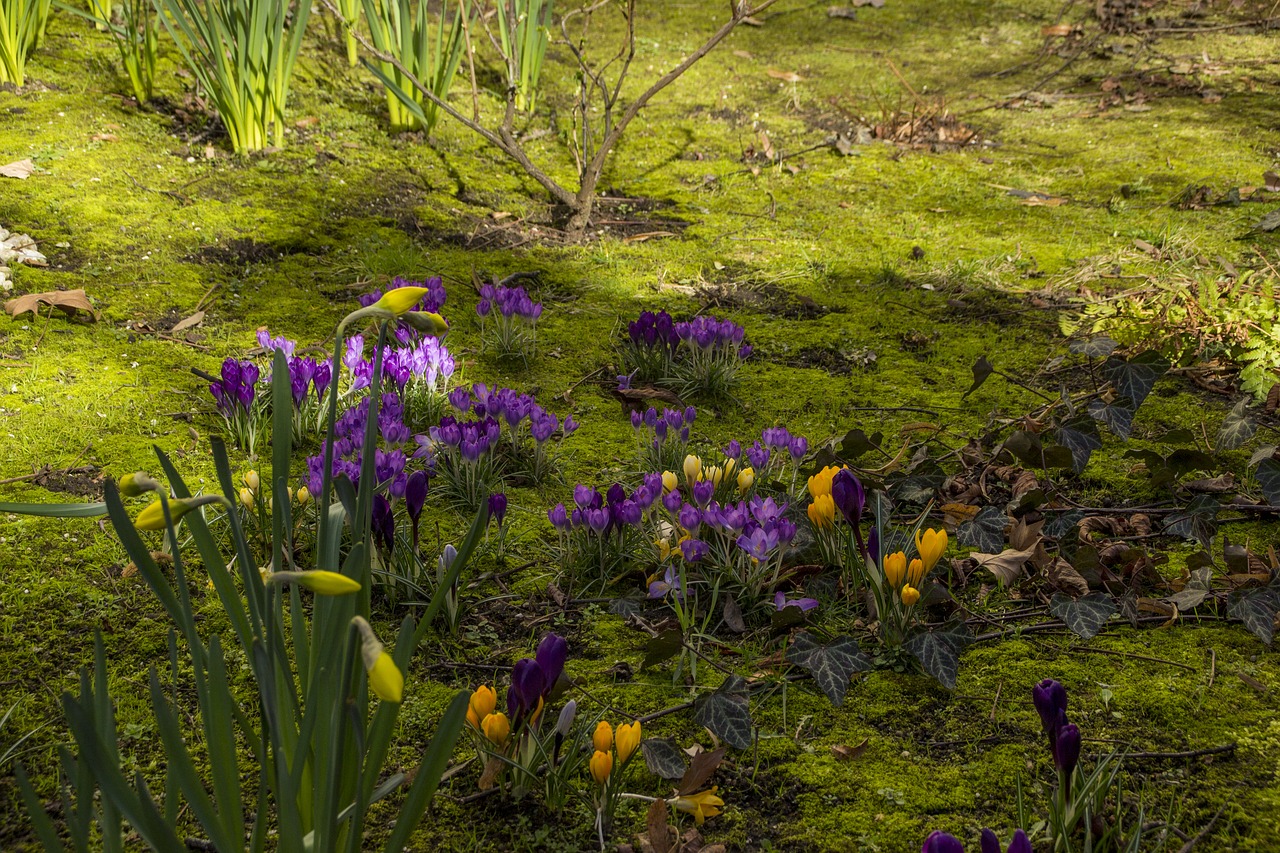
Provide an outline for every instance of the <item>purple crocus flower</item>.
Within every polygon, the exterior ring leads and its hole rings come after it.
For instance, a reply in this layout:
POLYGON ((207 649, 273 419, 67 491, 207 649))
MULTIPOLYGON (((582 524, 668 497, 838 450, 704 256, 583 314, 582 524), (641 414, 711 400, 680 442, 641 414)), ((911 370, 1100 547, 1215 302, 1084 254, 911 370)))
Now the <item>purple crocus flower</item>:
POLYGON ((687 562, 698 562, 705 558, 709 551, 709 547, 706 542, 696 539, 685 539, 680 545, 682 555, 687 562))
POLYGON ((755 560, 763 562, 769 558, 772 551, 778 547, 779 541, 776 531, 768 530, 762 527, 758 527, 748 535, 744 534, 739 536, 735 544, 755 560))
POLYGON ((1053 747, 1053 756, 1055 764, 1059 772, 1063 776, 1068 792, 1070 787, 1070 780, 1079 760, 1081 748, 1081 735, 1076 724, 1066 723, 1058 728, 1053 747))
POLYGON ((859 479, 848 468, 842 468, 832 480, 831 492, 833 501, 853 531, 859 551, 865 559, 868 553, 863 538, 860 524, 862 515, 865 508, 866 496, 864 488, 859 479))
POLYGON ((678 513, 684 504, 684 499, 678 489, 675 489, 665 495, 662 499, 663 506, 671 513, 678 513))
POLYGON ((497 492, 490 495, 488 501, 488 506, 490 515, 495 521, 500 529, 503 524, 507 507, 507 499, 504 493, 497 492))
POLYGON ((605 508, 593 508, 587 509, 584 513, 588 526, 597 533, 603 533, 610 527, 611 517, 609 510, 605 508))
POLYGON ((1045 679, 1032 688, 1033 703, 1041 719, 1043 729, 1052 743, 1060 726, 1065 722, 1068 699, 1065 687, 1054 679, 1045 679))
POLYGON ((536 710, 538 701, 542 696, 546 688, 546 675, 535 659, 523 658, 515 664, 512 671, 512 679, 507 698, 508 714, 513 720, 523 719, 526 714, 536 710))
POLYGON ((668 566, 661 580, 656 580, 650 583, 648 589, 648 596, 651 600, 665 597, 669 593, 674 593, 683 600, 680 578, 678 573, 673 566, 668 566))
POLYGON ((373 505, 373 533, 386 554, 391 555, 394 549, 395 533, 395 524, 394 517, 390 503, 387 498, 380 494, 375 494, 373 505))
POLYGON ((559 503, 548 511, 548 518, 551 524, 558 530, 567 530, 570 525, 568 514, 563 503, 559 503))
POLYGON ((810 597, 806 597, 795 599, 786 599, 785 595, 782 591, 778 591, 775 595, 774 602, 776 610, 780 612, 789 607, 798 607, 803 613, 818 607, 819 603, 816 599, 810 597))
POLYGON ((801 436, 796 436, 791 439, 788 446, 788 450, 793 460, 798 462, 806 455, 808 448, 808 444, 807 439, 801 436))
POLYGON ((595 490, 585 485, 579 484, 574 487, 574 501, 576 506, 581 509, 586 509, 591 507, 597 502, 598 494, 595 490))
POLYGON ((730 441, 723 451, 725 456, 728 458, 736 460, 741 456, 742 450, 740 442, 735 439, 730 441))
POLYGON ((429 490, 429 480, 425 472, 421 470, 417 470, 409 474, 406 484, 404 497, 406 504, 406 509, 411 520, 416 527, 420 518, 429 490))
POLYGON ((705 480, 695 483, 692 489, 694 500, 699 506, 705 506, 711 499, 714 494, 715 486, 713 481, 705 480))
POLYGON ((678 514, 679 525, 692 535, 696 532, 702 520, 702 515, 696 506, 687 503, 683 505, 678 514))
POLYGON ((1016 830, 1006 851, 1002 847, 998 837, 991 829, 984 829, 980 839, 981 853, 1032 853, 1032 848, 1027 834, 1021 829, 1016 830))
POLYGON ((939 831, 934 831, 927 839, 922 848, 922 853, 964 853, 963 846, 959 840, 949 834, 939 831))

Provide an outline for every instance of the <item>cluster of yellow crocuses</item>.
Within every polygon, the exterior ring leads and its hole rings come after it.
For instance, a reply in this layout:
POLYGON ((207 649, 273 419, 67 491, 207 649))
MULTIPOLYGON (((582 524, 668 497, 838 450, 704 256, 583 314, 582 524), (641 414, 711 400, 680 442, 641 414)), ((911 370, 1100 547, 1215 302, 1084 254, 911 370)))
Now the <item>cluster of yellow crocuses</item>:
POLYGON ((597 725, 592 737, 594 751, 588 765, 592 776, 598 784, 604 785, 608 782, 615 767, 622 767, 639 746, 641 738, 641 725, 639 721, 620 724, 615 732, 613 728, 607 721, 601 720, 597 725))
POLYGON ((475 690, 470 698, 466 721, 475 729, 483 734, 486 739, 496 747, 504 747, 510 736, 511 727, 507 714, 496 710, 497 696, 495 689, 486 685, 481 685, 475 690))
POLYGON ((900 551, 884 557, 883 571, 887 586, 895 591, 904 605, 910 607, 919 601, 920 595, 919 589, 923 580, 933 568, 946 550, 948 538, 945 529, 916 530, 915 540, 918 556, 908 562, 904 552, 900 551))
MULTIPOLYGON (((690 488, 696 483, 710 481, 717 489, 726 478, 735 478, 739 493, 744 495, 754 486, 754 469, 748 466, 739 469, 735 460, 727 457, 723 466, 705 465, 699 456, 690 454, 685 457, 682 466, 685 482, 690 488)), ((664 494, 676 490, 679 486, 679 477, 675 472, 665 471, 662 475, 664 494)))
POLYGON ((834 525, 836 510, 831 491, 833 478, 843 468, 839 466, 827 466, 810 477, 807 483, 811 501, 807 511, 810 522, 817 530, 830 530, 834 525))

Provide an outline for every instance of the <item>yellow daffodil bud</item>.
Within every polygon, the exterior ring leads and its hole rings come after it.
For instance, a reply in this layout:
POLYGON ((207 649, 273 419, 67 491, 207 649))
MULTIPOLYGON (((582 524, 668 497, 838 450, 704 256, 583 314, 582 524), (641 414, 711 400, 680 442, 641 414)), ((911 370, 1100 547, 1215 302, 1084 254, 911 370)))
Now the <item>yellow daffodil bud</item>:
POLYGON ((897 589, 902 585, 906 572, 907 560, 904 552, 899 551, 885 556, 883 570, 886 581, 890 589, 897 589))
POLYGON ((945 551, 947 547, 948 538, 945 530, 928 529, 923 531, 917 530, 915 536, 916 547, 920 558, 923 562, 926 573, 934 567, 945 551))
POLYGON ((485 736, 491 743, 502 747, 507 741, 510 734, 510 722, 504 713, 498 712, 490 714, 483 718, 482 729, 485 736))
POLYGON ((300 506, 304 506, 308 504, 312 498, 309 490, 306 486, 301 486, 296 493, 296 499, 300 506))
POLYGON ((718 787, 712 787, 711 789, 694 794, 679 797, 671 801, 671 805, 676 809, 693 815, 697 824, 700 825, 708 818, 717 816, 725 802, 717 795, 718 787))
POLYGON ((682 468, 686 481, 691 484, 698 480, 702 470, 702 462, 698 456, 690 454, 685 457, 682 468))
POLYGON ((257 471, 251 470, 245 473, 242 478, 245 485, 250 491, 256 493, 260 485, 260 477, 257 471))
MULTIPOLYGON (((160 500, 156 500, 141 511, 135 519, 135 527, 140 530, 153 531, 165 530, 165 523, 163 505, 160 500)), ((182 516, 195 509, 218 499, 212 496, 206 496, 199 498, 178 498, 170 499, 168 503, 171 518, 175 525, 182 516)))
POLYGON ((284 571, 272 573, 271 582, 280 584, 295 583, 318 594, 332 596, 346 595, 359 591, 362 585, 354 579, 336 572, 321 570, 301 571, 303 572, 284 571))
POLYGON ((118 488, 121 495, 125 497, 137 497, 147 492, 158 488, 158 483, 145 472, 138 471, 127 474, 119 479, 118 488))
POLYGON ((372 307, 378 309, 388 311, 398 317, 407 313, 425 297, 429 291, 424 287, 401 287, 388 290, 372 307))
POLYGON ((612 747, 614 738, 612 727, 607 721, 601 720, 597 725, 593 735, 593 744, 596 750, 600 752, 606 752, 612 747))
POLYGON ((662 475, 662 480, 664 493, 669 493, 675 490, 678 486, 678 479, 676 474, 671 471, 664 471, 662 475))
POLYGON ((744 495, 751 489, 754 483, 754 470, 750 467, 746 467, 739 472, 736 478, 739 492, 744 495))
POLYGON ((918 589, 925 575, 924 563, 918 558, 913 558, 910 562, 907 572, 907 580, 908 584, 918 589))
POLYGON ((814 497, 812 502, 807 509, 808 518, 813 526, 817 529, 825 530, 833 527, 835 515, 835 505, 831 494, 821 494, 814 497))
POLYGON ((619 763, 626 762, 639 746, 641 738, 641 725, 639 721, 621 724, 617 728, 615 740, 616 753, 619 763))
POLYGON ((468 720, 474 716, 475 722, 472 724, 478 728, 480 721, 496 711, 497 695, 495 690, 487 685, 481 685, 472 694, 469 701, 468 720))
POLYGON ((447 323, 441 315, 431 312, 411 311, 400 316, 400 320, 420 332, 435 337, 442 337, 447 334, 449 328, 447 323))
POLYGON ((247 487, 242 487, 239 491, 238 496, 241 503, 247 508, 252 509, 255 504, 255 498, 253 492, 247 487))
POLYGON ((920 598, 920 592, 914 587, 908 585, 901 588, 901 599, 904 605, 909 607, 917 603, 920 598))
POLYGON ((608 780, 613 768, 613 758, 611 753, 606 751, 596 751, 592 756, 589 763, 590 771, 593 777, 598 784, 604 785, 608 780))
POLYGON ((361 635, 361 653, 368 677, 370 687, 378 698, 384 701, 397 703, 401 702, 404 683, 403 675, 374 633, 368 622, 363 617, 357 616, 352 620, 361 635))

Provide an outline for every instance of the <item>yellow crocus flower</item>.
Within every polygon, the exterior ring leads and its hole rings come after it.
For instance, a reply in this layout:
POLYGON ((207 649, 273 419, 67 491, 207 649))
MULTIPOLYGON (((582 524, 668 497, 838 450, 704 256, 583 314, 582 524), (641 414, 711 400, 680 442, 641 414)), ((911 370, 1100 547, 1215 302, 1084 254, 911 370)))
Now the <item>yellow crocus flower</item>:
POLYGON ((244 474, 242 478, 245 485, 250 491, 256 493, 260 485, 260 476, 256 470, 249 470, 244 474))
POLYGON ((480 728, 481 722, 495 711, 497 702, 497 695, 494 689, 486 685, 480 685, 470 697, 467 718, 473 727, 480 728))
POLYGON ((834 524, 835 512, 834 500, 830 494, 821 494, 814 497, 812 502, 807 509, 808 518, 816 529, 826 530, 832 528, 834 524))
POLYGON ((507 741, 510 734, 510 722, 504 713, 498 712, 490 714, 483 718, 482 729, 485 736, 491 743, 502 747, 507 741))
POLYGON ((701 479, 711 481, 714 486, 718 487, 723 476, 723 470, 717 466, 710 466, 702 472, 701 479))
POLYGON ((239 491, 238 496, 242 504, 247 508, 252 509, 255 504, 254 492, 247 487, 242 487, 239 491))
POLYGON ((751 489, 754 483, 754 470, 750 467, 745 467, 737 474, 737 483, 739 492, 744 495, 751 489))
POLYGON ((664 561, 668 559, 672 552, 672 548, 669 539, 661 539, 655 540, 655 546, 657 547, 660 561, 664 561))
POLYGON ((699 457, 690 453, 685 457, 682 468, 687 483, 691 485, 698 481, 700 475, 702 470, 702 463, 699 457))
POLYGON ((904 552, 900 551, 885 556, 883 569, 885 578, 890 589, 898 589, 902 584, 906 574, 907 560, 904 552))
POLYGON ((913 558, 910 562, 907 573, 907 580, 910 585, 914 587, 919 587, 925 575, 924 563, 918 558, 913 558))
POLYGON ((707 818, 718 816, 724 803, 723 799, 717 796, 718 787, 712 787, 711 789, 694 794, 678 797, 670 803, 676 809, 693 815, 697 824, 701 825, 707 818))
POLYGON ((664 493, 669 493, 678 488, 678 479, 676 474, 671 471, 664 471, 662 475, 662 480, 664 493))
POLYGON ((904 605, 910 607, 917 603, 920 598, 920 592, 915 588, 909 585, 902 587, 900 595, 904 605))
POLYGON ((946 531, 942 529, 937 530, 929 529, 924 531, 916 530, 915 540, 918 553, 924 565, 926 573, 933 568, 946 550, 948 539, 946 531))
POLYGON ((616 751, 619 762, 626 762, 639 746, 641 739, 641 724, 638 720, 632 723, 620 724, 617 728, 615 740, 616 751))
POLYGON ((614 739, 613 729, 607 721, 601 720, 597 725, 593 735, 593 744, 597 752, 606 752, 611 749, 614 739))
POLYGON ((589 763, 590 771, 593 777, 598 784, 604 785, 608 780, 613 767, 613 758, 611 752, 601 751, 596 751, 592 756, 589 763))
POLYGON ((296 498, 299 505, 304 506, 309 503, 311 499, 311 495, 308 488, 305 486, 301 486, 296 493, 296 498))
POLYGON ((832 482, 836 474, 842 469, 838 466, 826 466, 808 479, 807 486, 811 497, 815 498, 821 495, 830 495, 832 482))

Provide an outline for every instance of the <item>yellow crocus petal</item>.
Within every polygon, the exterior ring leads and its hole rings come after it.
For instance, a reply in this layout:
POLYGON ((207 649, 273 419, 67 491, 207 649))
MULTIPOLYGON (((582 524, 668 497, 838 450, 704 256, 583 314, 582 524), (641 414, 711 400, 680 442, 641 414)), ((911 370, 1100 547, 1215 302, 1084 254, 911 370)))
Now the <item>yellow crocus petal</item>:
POLYGON ((717 466, 711 466, 703 472, 703 479, 711 481, 714 486, 718 487, 723 477, 723 470, 717 466))
POLYGON ((239 491, 238 496, 242 504, 247 508, 252 509, 255 504, 254 492, 247 487, 242 487, 239 491))
POLYGON ((242 478, 245 485, 248 488, 253 492, 257 491, 260 485, 260 477, 257 471, 251 470, 245 473, 242 478))
POLYGON ((614 738, 612 726, 606 721, 601 720, 597 725, 593 735, 593 744, 596 751, 601 752, 607 752, 612 747, 614 738))
POLYGON ((904 552, 899 551, 884 557, 884 565, 883 569, 886 581, 891 589, 896 589, 901 586, 906 573, 907 560, 904 552))
POLYGON ((818 529, 830 529, 834 524, 835 508, 834 501, 830 494, 821 494, 814 497, 813 501, 807 509, 808 516, 813 526, 818 529))
POLYGON ((354 579, 336 572, 320 570, 312 570, 303 572, 289 573, 295 575, 292 579, 300 585, 318 594, 333 596, 347 595, 361 590, 361 584, 354 579))
POLYGON ((910 562, 907 573, 907 579, 909 584, 914 587, 919 587, 925 575, 925 570, 923 562, 918 558, 913 558, 910 562))
POLYGON ((744 494, 750 490, 754 483, 754 470, 750 467, 746 467, 739 472, 737 476, 737 483, 740 494, 744 494))
POLYGON ((701 825, 707 818, 717 816, 725 802, 717 796, 718 788, 714 787, 709 790, 690 795, 681 796, 670 802, 675 809, 689 813, 693 815, 697 824, 701 825))
POLYGON ((303 486, 297 491, 296 496, 298 504, 304 506, 310 502, 311 496, 309 489, 305 486, 303 486))
POLYGON ((626 762, 639 746, 641 738, 641 724, 638 720, 629 724, 620 724, 617 728, 615 739, 615 744, 617 756, 620 763, 626 762))
POLYGON ((901 599, 904 605, 910 607, 917 603, 920 598, 920 592, 914 587, 907 585, 902 588, 901 593, 901 599))
POLYGON ((671 553, 671 546, 669 540, 665 539, 655 540, 655 544, 658 550, 660 562, 667 560, 671 553))
POLYGON ((505 744, 510 734, 510 722, 504 713, 499 712, 490 714, 483 719, 482 727, 485 737, 493 744, 500 746, 505 744))
POLYGON ((473 709, 469 707, 466 716, 467 722, 472 728, 479 729, 480 727, 481 721, 473 709))
POLYGON ((397 316, 402 315, 409 311, 425 297, 429 291, 424 287, 402 287, 389 290, 371 307, 388 311, 397 316))
POLYGON ((826 466, 807 480, 807 487, 811 497, 816 498, 821 495, 830 495, 832 483, 835 475, 842 469, 838 466, 826 466))
POLYGON ((664 471, 662 475, 662 481, 665 494, 674 491, 678 486, 678 477, 673 471, 664 471))
POLYGON ((736 460, 732 458, 726 458, 724 466, 724 474, 727 478, 732 476, 737 464, 736 460))
POLYGON ((469 710, 475 714, 477 718, 481 720, 495 711, 497 702, 496 691, 487 685, 481 685, 472 694, 469 701, 469 710))
POLYGON ((602 785, 607 782, 611 773, 613 766, 613 758, 611 753, 606 751, 595 751, 591 758, 589 765, 591 774, 597 783, 602 785))
POLYGON ((702 470, 702 464, 700 458, 691 454, 685 457, 682 468, 686 481, 691 484, 697 481, 702 470))
POLYGON ((923 531, 917 530, 915 536, 917 550, 927 572, 931 570, 946 550, 948 540, 946 531, 942 529, 937 530, 929 529, 923 531))

